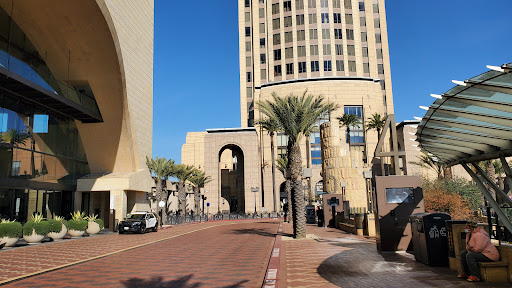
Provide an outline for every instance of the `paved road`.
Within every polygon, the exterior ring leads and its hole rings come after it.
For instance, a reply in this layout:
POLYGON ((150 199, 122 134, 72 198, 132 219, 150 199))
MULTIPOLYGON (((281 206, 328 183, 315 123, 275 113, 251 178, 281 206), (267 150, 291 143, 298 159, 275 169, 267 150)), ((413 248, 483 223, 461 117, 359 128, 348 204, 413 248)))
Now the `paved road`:
MULTIPOLYGON (((10 283, 3 287, 158 287, 194 288, 199 287, 261 287, 279 225, 279 221, 273 220, 227 222, 181 236, 86 262, 10 283)), ((142 236, 126 234, 112 236, 126 238, 142 236)), ((160 231, 154 234, 164 233, 168 231, 160 231)))

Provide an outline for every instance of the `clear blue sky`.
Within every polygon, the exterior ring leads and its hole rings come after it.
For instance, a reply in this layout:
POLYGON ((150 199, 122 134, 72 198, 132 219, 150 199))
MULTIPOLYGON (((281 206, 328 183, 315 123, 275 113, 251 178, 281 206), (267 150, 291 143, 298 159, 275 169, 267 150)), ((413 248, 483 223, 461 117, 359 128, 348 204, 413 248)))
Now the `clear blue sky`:
MULTIPOLYGON (((153 155, 181 161, 181 147, 185 142, 186 133, 190 131, 203 131, 210 128, 240 127, 238 32, 237 0, 215 1, 208 0, 188 1, 155 0, 154 110, 153 155)), ((426 1, 404 0, 387 0, 386 4, 393 93, 397 121, 410 120, 415 116, 423 117, 425 111, 420 109, 419 105, 429 106, 434 100, 429 94, 442 94, 454 86, 450 80, 464 80, 486 71, 485 65, 499 65, 512 62, 512 23, 509 16, 512 10, 512 0, 479 1, 475 0, 434 0, 426 1)))

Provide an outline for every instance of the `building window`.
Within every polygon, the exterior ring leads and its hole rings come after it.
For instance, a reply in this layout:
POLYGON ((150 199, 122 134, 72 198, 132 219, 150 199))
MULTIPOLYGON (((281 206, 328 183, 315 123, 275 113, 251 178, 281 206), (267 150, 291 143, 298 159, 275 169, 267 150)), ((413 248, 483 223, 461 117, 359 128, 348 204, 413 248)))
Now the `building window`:
POLYGON ((327 13, 321 13, 321 22, 324 23, 329 23, 329 14, 327 13))
POLYGON ((318 55, 318 45, 310 45, 310 55, 315 56, 313 55, 318 55))
POLYGON ((365 6, 364 2, 360 1, 362 2, 359 2, 359 11, 365 11, 365 6))
POLYGON ((384 80, 380 80, 381 88, 383 90, 385 90, 385 81, 384 80))
POLYGON ((297 50, 298 57, 305 57, 306 55, 306 47, 304 46, 299 46, 298 45, 297 50))
POLYGON ((299 71, 297 72, 301 73, 305 73, 307 72, 306 67, 306 62, 299 62, 298 65, 299 71))
POLYGON ((319 61, 311 61, 311 72, 318 72, 319 70, 319 61))
POLYGON ((279 12, 279 3, 274 3, 276 4, 272 4, 272 14, 279 14, 280 10, 279 12))
POLYGON ((381 34, 380 33, 376 33, 375 35, 376 41, 376 43, 381 43, 381 34))
POLYGON ((294 32, 290 31, 289 32, 285 32, 285 43, 288 43, 293 42, 293 35, 292 33, 294 32))
MULTIPOLYGON (((310 135, 311 160, 313 165, 320 165, 322 164, 321 155, 321 145, 320 132, 312 132, 310 135)), ((320 125, 324 123, 329 121, 329 114, 328 112, 321 115, 319 120, 315 123, 315 127, 320 127, 320 125)))
POLYGON ((349 72, 357 72, 356 69, 356 62, 354 61, 348 61, 348 64, 349 72))
POLYGON ((250 0, 245 0, 245 7, 250 7, 250 0))
POLYGON ((330 30, 328 29, 322 29, 322 39, 330 39, 330 30))
POLYGON ((376 50, 377 54, 377 59, 382 59, 383 58, 382 54, 383 56, 382 51, 382 49, 380 48, 376 50))
POLYGON ((304 0, 297 0, 294 2, 296 2, 295 7, 296 5, 296 10, 304 9, 304 0))
POLYGON ((247 98, 251 98, 252 96, 252 87, 246 87, 246 90, 247 98))
POLYGON ((251 72, 247 72, 246 75, 247 73, 247 81, 248 83, 253 81, 250 80, 252 80, 251 77, 251 72))
POLYGON ((335 39, 342 39, 342 29, 334 29, 334 33, 335 39))
POLYGON ((316 0, 308 0, 308 8, 316 8, 316 0))
POLYGON ((281 66, 282 65, 277 65, 275 66, 274 67, 274 76, 280 76, 282 75, 281 66))
POLYGON ((260 33, 265 33, 265 24, 263 23, 259 23, 259 29, 260 33))
POLYGON ((265 48, 265 38, 260 38, 260 48, 265 48))
POLYGON ((305 30, 298 30, 297 33, 297 41, 304 41, 305 39, 305 30))
POLYGON ((248 52, 252 51, 251 50, 251 43, 252 42, 248 41, 247 40, 246 44, 245 48, 246 47, 245 51, 248 52))
POLYGON ((355 56, 355 46, 353 45, 347 45, 347 52, 349 56, 355 56))
POLYGON ((252 64, 251 57, 249 56, 247 57, 246 58, 246 67, 248 67, 252 66, 252 64))
POLYGON ((260 63, 262 64, 266 64, 266 54, 260 54, 260 63))
POLYGON ((250 22, 251 18, 250 16, 250 12, 245 12, 245 22, 250 22))
POLYGON ((368 47, 362 47, 362 56, 364 57, 368 57, 368 47))
POLYGON ((273 22, 273 29, 280 29, 280 18, 277 18, 272 20, 273 22))
POLYGON ((286 66, 286 73, 287 75, 294 74, 293 63, 287 63, 286 66))
POLYGON ((335 44, 336 55, 343 55, 343 46, 340 44, 335 44))
POLYGON ((250 36, 250 27, 245 27, 245 36, 250 36))
MULTIPOLYGON (((358 124, 350 127, 350 144, 353 145, 363 145, 364 143, 364 132, 362 124, 358 124)), ((363 119, 362 108, 362 106, 345 106, 344 109, 344 114, 351 114, 356 115, 361 119, 363 119)), ((346 140, 348 144, 348 137, 346 137, 346 140)))
POLYGON ((339 71, 344 71, 344 61, 342 60, 336 60, 336 70, 339 71))
POLYGON ((384 74, 384 69, 383 64, 378 64, 378 74, 384 74))
POLYGON ((323 44, 323 55, 331 55, 331 45, 329 44, 323 44))
POLYGON ((333 19, 334 23, 341 23, 341 13, 334 13, 333 15, 333 19))
POLYGON ((353 24, 353 18, 352 14, 345 14, 345 20, 346 24, 353 24))
POLYGON ((278 49, 274 50, 274 61, 282 60, 281 59, 281 49, 278 49))
POLYGON ((285 58, 288 59, 292 59, 293 57, 293 47, 287 47, 289 48, 285 48, 285 58))
POLYGON ((305 24, 304 19, 304 14, 300 14, 302 15, 296 15, 296 25, 303 25, 305 24))
POLYGON ((363 42, 367 42, 367 32, 361 32, 361 41, 363 42))
POLYGON ((363 72, 365 73, 369 73, 369 63, 363 63, 363 72))
POLYGON ((360 19, 360 26, 366 26, 366 18, 365 16, 361 16, 360 19))
POLYGON ((278 157, 282 158, 286 158, 287 156, 288 137, 282 133, 278 133, 276 139, 277 137, 278 156, 278 157))
POLYGON ((380 28, 380 18, 375 18, 374 21, 374 28, 380 28))
POLYGON ((21 161, 12 161, 12 176, 20 176, 21 165, 21 161))
POLYGON ((259 18, 265 18, 265 12, 264 8, 259 8, 259 18))
POLYGON ((324 71, 329 72, 327 71, 332 71, 331 60, 327 60, 325 61, 324 62, 324 71))
POLYGON ((333 0, 333 8, 341 8, 340 1, 341 0, 333 0))
POLYGON ((291 27, 292 25, 292 16, 286 16, 288 17, 284 17, 284 27, 291 27))
POLYGON ((317 29, 311 29, 309 30, 310 38, 309 36, 310 40, 317 39, 318 39, 318 36, 317 29))
POLYGON ((320 0, 321 6, 323 8, 327 8, 328 6, 328 0, 320 0))
POLYGON ((316 13, 312 13, 314 14, 309 14, 308 16, 309 20, 309 24, 316 24, 317 22, 317 20, 316 13))
POLYGON ((280 34, 278 33, 279 34, 274 34, 273 37, 273 45, 279 45, 281 43, 280 34))
POLYGON ((284 1, 283 4, 283 8, 284 12, 288 12, 292 10, 291 3, 291 1, 284 1))
POLYGON ((352 9, 351 2, 351 0, 344 0, 344 8, 347 9, 352 9))
POLYGON ((260 73, 261 77, 260 76, 261 80, 266 80, 266 69, 261 69, 260 73))
MULTIPOLYGON (((34 114, 33 121, 33 133, 40 133, 38 134, 44 133, 48 133, 48 129, 49 115, 43 114, 34 114)), ((7 129, 2 129, 4 133, 5 131, 6 133, 7 129)), ((8 121, 4 121, 5 126, 6 125, 8 121)), ((8 115, 6 114, 2 114, 5 115, 4 118, 8 115)))
POLYGON ((354 40, 354 33, 353 29, 346 29, 347 39, 348 40, 354 40))
POLYGON ((264 3, 264 0, 259 0, 259 3, 264 3))

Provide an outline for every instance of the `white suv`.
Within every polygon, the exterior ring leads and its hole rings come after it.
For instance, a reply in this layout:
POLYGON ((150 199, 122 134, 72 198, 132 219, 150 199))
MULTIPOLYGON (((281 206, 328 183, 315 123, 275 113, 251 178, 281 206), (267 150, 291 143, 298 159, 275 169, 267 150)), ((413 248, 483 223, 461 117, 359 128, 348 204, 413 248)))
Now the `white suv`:
POLYGON ((119 234, 123 234, 125 232, 134 232, 138 233, 143 234, 145 233, 147 229, 152 229, 155 233, 158 228, 158 222, 157 218, 153 212, 138 211, 127 215, 126 220, 119 222, 119 234))

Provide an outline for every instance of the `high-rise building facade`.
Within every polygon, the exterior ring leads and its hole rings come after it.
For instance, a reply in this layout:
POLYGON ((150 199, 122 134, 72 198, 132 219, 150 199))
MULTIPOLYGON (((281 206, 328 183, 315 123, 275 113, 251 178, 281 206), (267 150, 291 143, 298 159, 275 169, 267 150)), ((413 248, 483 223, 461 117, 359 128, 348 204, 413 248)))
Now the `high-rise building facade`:
POLYGON ((380 80, 382 92, 382 101, 385 113, 392 113, 393 109, 386 18, 384 0, 239 0, 239 25, 241 120, 242 127, 252 126, 257 90, 266 84, 291 80, 336 77, 368 77, 380 80))

